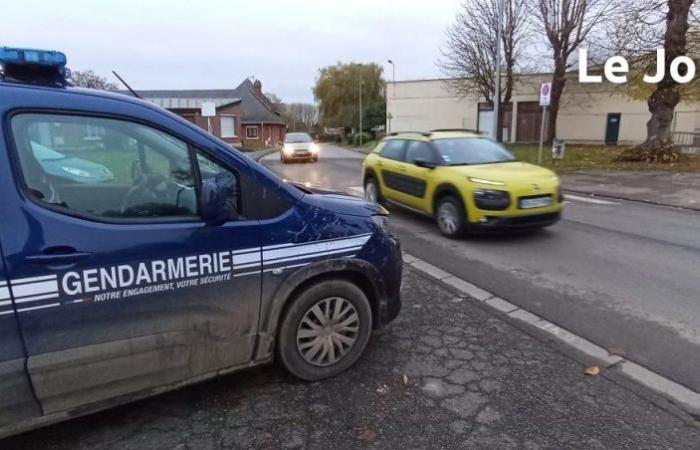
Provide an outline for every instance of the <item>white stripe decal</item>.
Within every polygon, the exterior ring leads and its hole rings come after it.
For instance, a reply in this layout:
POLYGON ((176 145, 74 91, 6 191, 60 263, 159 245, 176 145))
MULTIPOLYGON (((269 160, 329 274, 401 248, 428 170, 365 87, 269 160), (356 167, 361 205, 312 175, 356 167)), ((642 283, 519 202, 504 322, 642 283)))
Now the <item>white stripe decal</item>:
POLYGON ((237 274, 236 275, 235 273, 234 278, 239 277, 247 276, 251 275, 260 274, 260 271, 258 270, 256 271, 245 272, 237 274))
POLYGON ((351 252, 356 252, 362 248, 361 246, 355 246, 357 247, 348 248, 325 252, 298 256, 294 257, 285 258, 279 259, 272 261, 266 262, 265 265, 268 266, 279 263, 294 261, 325 256, 351 252))
POLYGON ((316 241, 302 243, 292 244, 281 244, 263 247, 263 251, 267 250, 283 248, 294 247, 312 244, 321 244, 329 242, 337 242, 345 240, 354 239, 365 237, 369 240, 371 233, 356 235, 343 238, 338 238, 316 241))
POLYGON ((58 283, 56 279, 52 279, 54 280, 25 284, 18 286, 13 284, 11 288, 13 296, 17 299, 30 296, 53 293, 58 293, 58 283))
POLYGON ((7 282, 5 281, 0 281, 0 287, 4 287, 7 286, 7 282))
POLYGON ((31 307, 20 309, 17 310, 17 312, 25 312, 34 310, 43 309, 59 306, 60 306, 60 303, 53 303, 51 304, 43 305, 39 306, 31 307))
POLYGON ((231 253, 234 255, 249 253, 254 253, 252 252, 258 253, 260 252, 260 248, 256 248, 245 249, 233 251, 231 253))
POLYGON ((54 275, 47 275, 49 276, 44 276, 34 277, 19 279, 14 279, 10 281, 10 285, 13 286, 21 284, 51 280, 56 280, 58 276, 54 275))
POLYGON ((254 267, 258 267, 262 264, 259 262, 254 263, 246 264, 235 266, 234 269, 235 270, 250 268, 254 267))
POLYGON ((9 299, 10 297, 9 289, 6 287, 0 287, 0 300, 2 300, 9 299))
POLYGON ((0 312, 0 316, 12 314, 14 314, 14 310, 10 310, 8 311, 0 312))
POLYGON ((9 305, 12 303, 10 300, 5 300, 7 301, 0 301, 0 306, 4 306, 9 305))
POLYGON ((238 265, 250 263, 255 262, 259 263, 261 258, 260 254, 261 253, 258 252, 254 253, 244 254, 238 255, 234 255, 233 257, 234 269, 238 265))
POLYGON ((14 299, 17 304, 33 302, 43 300, 55 298, 59 297, 59 293, 50 293, 52 294, 39 295, 30 297, 26 297, 21 299, 14 299))
POLYGON ((364 245, 369 239, 370 235, 335 241, 330 241, 318 243, 311 243, 289 248, 285 248, 268 251, 264 251, 263 256, 264 261, 268 262, 271 260, 285 258, 307 254, 317 253, 355 247, 364 245))

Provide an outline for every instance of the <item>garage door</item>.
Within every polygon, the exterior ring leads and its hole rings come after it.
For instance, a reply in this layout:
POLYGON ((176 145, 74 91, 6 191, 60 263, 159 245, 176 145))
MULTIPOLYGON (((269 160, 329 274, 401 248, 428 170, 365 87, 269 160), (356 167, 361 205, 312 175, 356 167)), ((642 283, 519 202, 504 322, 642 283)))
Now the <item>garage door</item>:
POLYGON ((538 102, 519 102, 517 105, 517 121, 516 142, 527 143, 539 142, 542 112, 538 102))

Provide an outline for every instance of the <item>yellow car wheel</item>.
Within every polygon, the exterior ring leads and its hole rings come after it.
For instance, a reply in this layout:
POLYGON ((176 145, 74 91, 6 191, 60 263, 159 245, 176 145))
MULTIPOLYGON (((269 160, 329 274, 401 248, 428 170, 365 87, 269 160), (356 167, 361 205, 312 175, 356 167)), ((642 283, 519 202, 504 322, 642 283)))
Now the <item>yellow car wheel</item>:
POLYGON ((451 238, 459 238, 464 234, 466 227, 466 216, 464 208, 460 200, 450 195, 442 198, 438 201, 436 209, 436 218, 439 230, 445 236, 451 238))

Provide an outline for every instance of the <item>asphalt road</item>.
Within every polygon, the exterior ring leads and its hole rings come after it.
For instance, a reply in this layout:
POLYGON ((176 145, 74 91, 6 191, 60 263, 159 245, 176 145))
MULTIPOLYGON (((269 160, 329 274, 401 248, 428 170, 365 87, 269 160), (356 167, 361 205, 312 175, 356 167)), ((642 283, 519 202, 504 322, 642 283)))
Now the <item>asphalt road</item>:
MULTIPOLYGON (((431 220, 397 208, 392 208, 391 227, 401 239, 405 249, 421 258, 595 342, 613 352, 648 367, 700 392, 700 250, 700 216, 698 212, 627 202, 569 196, 563 221, 551 228, 530 234, 468 237, 457 242, 441 237, 431 220)), ((281 165, 276 154, 263 158, 263 163, 286 178, 361 194, 361 154, 326 144, 317 164, 300 163, 281 165)))
POLYGON ((309 448, 313 449, 386 448, 661 448, 694 449, 700 441, 700 427, 681 415, 675 416, 604 376, 590 377, 583 374, 584 367, 483 309, 473 300, 459 297, 407 266, 402 292, 404 306, 400 317, 385 330, 374 334, 364 355, 353 368, 338 377, 315 383, 298 382, 276 366, 247 371, 1 441, 0 449, 136 449, 309 448))

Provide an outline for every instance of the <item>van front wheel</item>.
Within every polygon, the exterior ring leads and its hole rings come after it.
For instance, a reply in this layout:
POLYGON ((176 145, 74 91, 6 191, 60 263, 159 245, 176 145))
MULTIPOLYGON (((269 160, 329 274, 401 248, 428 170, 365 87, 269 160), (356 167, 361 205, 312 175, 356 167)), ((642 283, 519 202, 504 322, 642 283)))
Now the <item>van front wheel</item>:
POLYGON ((295 376, 304 380, 313 381, 335 376, 346 370, 356 362, 366 347, 372 329, 372 315, 369 301, 361 289, 352 283, 344 280, 327 280, 312 285, 296 296, 286 311, 279 330, 277 349, 277 355, 284 368, 295 376))

